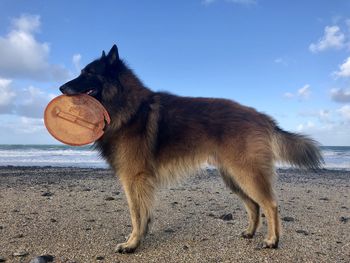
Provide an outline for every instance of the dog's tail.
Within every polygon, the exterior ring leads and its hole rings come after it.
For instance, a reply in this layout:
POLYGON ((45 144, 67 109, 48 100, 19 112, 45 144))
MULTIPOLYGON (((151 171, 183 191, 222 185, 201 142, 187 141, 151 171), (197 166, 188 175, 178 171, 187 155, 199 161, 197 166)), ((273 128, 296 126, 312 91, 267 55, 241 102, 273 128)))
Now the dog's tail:
POLYGON ((302 168, 313 169, 317 169, 321 167, 324 162, 323 158, 320 151, 318 143, 304 135, 292 133, 288 132, 276 127, 273 137, 273 148, 276 160, 280 160, 289 164, 302 168))

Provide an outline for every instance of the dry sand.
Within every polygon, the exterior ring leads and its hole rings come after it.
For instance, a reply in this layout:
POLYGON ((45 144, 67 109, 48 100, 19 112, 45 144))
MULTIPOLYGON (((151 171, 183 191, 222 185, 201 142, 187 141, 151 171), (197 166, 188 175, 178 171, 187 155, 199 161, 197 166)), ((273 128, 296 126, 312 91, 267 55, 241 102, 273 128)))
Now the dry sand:
POLYGON ((240 232, 246 227, 247 221, 245 211, 240 200, 225 187, 215 171, 205 171, 184 181, 175 187, 161 190, 158 195, 154 223, 148 236, 135 254, 125 255, 113 253, 116 244, 123 241, 131 229, 127 205, 124 194, 118 181, 109 170, 68 168, 37 168, 1 167, 0 172, 0 257, 7 262, 28 262, 37 256, 47 254, 54 256, 56 262, 246 262, 350 262, 350 172, 325 170, 315 173, 296 170, 279 170, 275 188, 278 196, 283 233, 279 249, 275 250, 260 249, 266 229, 264 217, 255 239, 249 240, 240 238, 240 232), (219 217, 228 213, 232 214, 233 220, 225 221, 219 217), (22 256, 13 256, 21 252, 28 255, 22 256))

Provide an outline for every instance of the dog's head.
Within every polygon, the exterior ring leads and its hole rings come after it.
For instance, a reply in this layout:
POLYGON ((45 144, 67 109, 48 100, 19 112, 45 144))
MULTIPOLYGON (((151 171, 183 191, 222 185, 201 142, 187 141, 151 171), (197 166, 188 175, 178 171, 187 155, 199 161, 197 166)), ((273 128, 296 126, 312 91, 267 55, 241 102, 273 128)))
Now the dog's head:
POLYGON ((66 83, 59 88, 62 93, 68 95, 87 94, 99 100, 99 101, 103 100, 104 93, 108 93, 108 87, 107 83, 114 83, 117 79, 117 75, 118 71, 123 64, 119 58, 118 50, 116 45, 113 45, 107 56, 103 50, 101 57, 87 65, 84 69, 81 70, 81 74, 76 78, 66 83))

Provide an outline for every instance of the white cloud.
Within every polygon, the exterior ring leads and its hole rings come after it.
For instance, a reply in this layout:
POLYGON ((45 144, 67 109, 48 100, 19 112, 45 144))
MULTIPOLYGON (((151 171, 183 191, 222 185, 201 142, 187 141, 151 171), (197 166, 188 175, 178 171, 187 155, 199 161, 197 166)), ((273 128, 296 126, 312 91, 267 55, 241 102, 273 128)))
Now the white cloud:
POLYGON ((350 77, 350 57, 348 57, 344 62, 344 63, 339 66, 339 71, 334 72, 334 75, 340 77, 350 77))
POLYGON ((289 58, 283 57, 279 57, 275 59, 274 62, 274 63, 285 66, 289 66, 289 65, 291 61, 289 58))
POLYGON ((347 122, 350 121, 350 105, 345 105, 343 106, 337 110, 343 118, 345 122, 346 120, 347 122))
POLYGON ((344 34, 340 29, 338 26, 326 26, 324 30, 324 35, 316 42, 318 43, 313 43, 309 45, 309 50, 314 53, 320 52, 329 49, 340 49, 345 47, 346 45, 346 39, 344 34))
POLYGON ((300 123, 297 127, 297 131, 300 132, 311 129, 315 127, 315 125, 312 121, 308 121, 308 122, 301 124, 300 123))
POLYGON ((298 125, 296 129, 299 132, 310 135, 314 139, 318 141, 324 145, 338 145, 342 146, 346 145, 350 145, 350 138, 349 134, 350 126, 350 122, 323 123, 317 124, 311 121, 307 121, 309 122, 303 123, 298 125))
POLYGON ((8 113, 12 113, 13 109, 13 98, 17 95, 11 87, 11 84, 12 80, 0 78, 0 95, 1 93, 0 100, 0 114, 8 113))
POLYGON ((33 118, 42 118, 45 109, 47 104, 51 100, 55 97, 55 96, 56 95, 45 92, 38 88, 31 86, 21 91, 21 98, 18 98, 16 105, 15 111, 17 115, 33 118))
POLYGON ((27 88, 21 89, 15 89, 12 84, 12 80, 0 78, 0 114, 15 114, 23 117, 38 118, 42 118, 44 110, 49 101, 53 99, 57 94, 52 94, 41 89, 31 86, 27 88))
POLYGON ((74 54, 72 58, 72 62, 77 72, 80 72, 81 68, 81 56, 82 58, 81 54, 74 54))
POLYGON ((13 80, 8 79, 4 79, 0 78, 0 95, 1 93, 0 100, 0 107, 7 106, 12 103, 12 99, 16 96, 16 93, 11 89, 10 85, 12 81, 13 80))
POLYGON ((310 97, 311 92, 310 90, 310 86, 311 85, 307 84, 305 85, 297 91, 298 98, 299 97, 303 99, 306 99, 310 97))
POLYGON ((319 109, 321 110, 313 111, 315 110, 309 111, 305 111, 305 110, 298 112, 298 115, 304 117, 312 117, 316 118, 322 123, 334 123, 334 121, 332 118, 332 111, 327 109, 319 109))
POLYGON ((296 93, 295 94, 290 92, 285 92, 283 95, 283 97, 290 99, 294 98, 295 97, 301 99, 308 99, 310 97, 311 93, 310 85, 309 84, 305 84, 302 88, 298 89, 296 93))
POLYGON ((350 138, 349 134, 350 126, 350 103, 339 108, 334 110, 322 109, 318 111, 305 111, 298 113, 298 115, 304 117, 308 118, 308 120, 297 125, 296 131, 308 134, 313 138, 319 141, 325 145, 350 145, 350 138))
POLYGON ((329 110, 322 109, 320 110, 319 110, 318 114, 321 121, 324 121, 329 122, 331 118, 331 111, 329 110))
MULTIPOLYGON (((245 5, 253 5, 257 4, 257 0, 225 0, 225 2, 236 4, 245 5)), ((202 3, 206 5, 209 5, 219 0, 203 0, 202 3)))
POLYGON ((294 98, 295 95, 293 93, 287 92, 285 93, 284 93, 283 97, 284 95, 284 97, 289 99, 294 98))
POLYGON ((39 31, 40 27, 40 16, 36 15, 23 15, 13 20, 11 28, 9 32, 6 36, 0 36, 0 70, 3 77, 12 78, 27 78, 42 81, 49 80, 62 81, 69 78, 69 72, 62 66, 54 64, 50 64, 48 61, 50 50, 49 44, 45 42, 43 43, 39 42, 35 37, 35 33, 39 31))
POLYGON ((17 132, 26 133, 37 133, 38 131, 42 131, 45 129, 44 122, 42 118, 35 118, 21 117, 20 120, 20 124, 17 128, 17 129, 20 128, 17 132))
POLYGON ((20 134, 18 135, 25 134, 31 134, 36 133, 39 131, 45 131, 45 129, 44 122, 42 118, 33 118, 27 117, 21 116, 23 117, 12 117, 8 120, 4 121, 0 124, 1 129, 7 130, 14 134, 20 134))
POLYGON ((344 90, 346 89, 332 89, 331 92, 331 99, 336 102, 342 102, 340 103, 350 102, 350 89, 344 90))

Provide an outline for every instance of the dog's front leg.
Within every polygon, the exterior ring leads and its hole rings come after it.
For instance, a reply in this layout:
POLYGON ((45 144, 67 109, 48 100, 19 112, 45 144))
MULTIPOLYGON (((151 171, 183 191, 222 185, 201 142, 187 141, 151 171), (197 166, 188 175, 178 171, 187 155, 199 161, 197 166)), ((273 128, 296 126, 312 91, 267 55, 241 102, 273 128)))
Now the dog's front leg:
POLYGON ((139 245, 142 239, 148 231, 148 225, 151 220, 151 212, 154 199, 155 178, 152 174, 141 172, 133 176, 121 177, 121 182, 122 182, 127 199, 129 207, 131 217, 132 225, 132 232, 128 238, 127 242, 118 244, 115 250, 120 253, 130 253, 134 252, 139 245))

